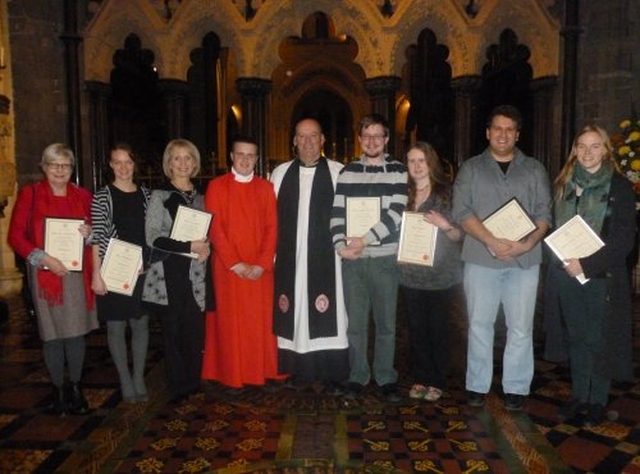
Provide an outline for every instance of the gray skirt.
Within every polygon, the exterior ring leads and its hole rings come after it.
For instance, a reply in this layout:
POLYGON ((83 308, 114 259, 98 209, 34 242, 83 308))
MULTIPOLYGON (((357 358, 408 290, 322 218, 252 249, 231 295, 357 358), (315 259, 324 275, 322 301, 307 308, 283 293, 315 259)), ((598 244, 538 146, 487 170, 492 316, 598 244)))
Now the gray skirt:
POLYGON ((34 306, 37 317, 40 337, 44 341, 82 336, 99 327, 95 308, 88 312, 87 307, 82 272, 71 272, 63 277, 63 304, 58 306, 52 305, 40 296, 37 278, 37 269, 32 266, 27 266, 28 277, 34 306))

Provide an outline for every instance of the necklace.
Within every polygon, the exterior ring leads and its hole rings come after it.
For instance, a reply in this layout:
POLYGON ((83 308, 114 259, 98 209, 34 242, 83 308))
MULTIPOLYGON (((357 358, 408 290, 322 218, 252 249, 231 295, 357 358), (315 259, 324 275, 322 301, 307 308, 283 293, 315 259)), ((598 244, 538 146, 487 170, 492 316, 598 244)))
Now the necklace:
POLYGON ((419 192, 423 192, 429 189, 430 188, 430 184, 427 184, 421 188, 417 188, 416 186, 416 192, 421 193, 419 192))

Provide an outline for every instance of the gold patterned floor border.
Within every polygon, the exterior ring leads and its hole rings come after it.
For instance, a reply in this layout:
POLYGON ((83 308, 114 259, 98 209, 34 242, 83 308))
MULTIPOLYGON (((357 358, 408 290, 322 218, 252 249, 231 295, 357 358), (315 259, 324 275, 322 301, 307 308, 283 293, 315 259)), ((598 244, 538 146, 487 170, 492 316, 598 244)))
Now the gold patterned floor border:
POLYGON ((574 471, 563 463, 556 452, 548 441, 533 424, 525 411, 509 411, 505 409, 502 398, 490 392, 486 399, 486 410, 478 410, 478 417, 496 443, 501 454, 512 472, 526 472, 530 474, 572 474, 574 471))

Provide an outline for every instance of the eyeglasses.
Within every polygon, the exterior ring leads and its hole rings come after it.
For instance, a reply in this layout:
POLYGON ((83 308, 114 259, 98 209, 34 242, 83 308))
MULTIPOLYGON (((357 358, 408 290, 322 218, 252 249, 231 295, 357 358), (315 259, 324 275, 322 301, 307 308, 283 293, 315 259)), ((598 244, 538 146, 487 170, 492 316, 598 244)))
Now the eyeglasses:
POLYGON ((73 167, 73 165, 69 163, 46 163, 46 166, 50 169, 58 171, 59 170, 70 171, 73 167))
POLYGON ((364 141, 373 141, 378 142, 383 140, 387 137, 384 135, 380 135, 378 134, 374 135, 370 135, 364 134, 359 137, 364 141))

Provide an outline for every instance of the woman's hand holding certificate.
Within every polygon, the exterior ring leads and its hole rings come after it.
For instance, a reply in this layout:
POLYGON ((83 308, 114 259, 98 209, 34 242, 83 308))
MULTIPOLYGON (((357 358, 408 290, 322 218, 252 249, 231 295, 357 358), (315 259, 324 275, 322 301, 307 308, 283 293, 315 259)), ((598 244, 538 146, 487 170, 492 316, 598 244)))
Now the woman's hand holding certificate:
POLYGON ((402 220, 398 254, 398 261, 404 263, 410 263, 428 266, 433 266, 437 237, 437 227, 427 221, 422 213, 414 212, 404 212, 402 220))
MULTIPOLYGON (((586 257, 591 255, 604 246, 604 242, 600 238, 583 219, 580 215, 576 215, 555 231, 546 238, 545 242, 559 259, 567 266, 568 272, 576 273, 578 267, 573 262, 569 265, 570 260, 586 257)), ((581 273, 579 274, 572 274, 583 284, 589 280, 581 273)))
POLYGON ((51 260, 43 262, 46 267, 58 275, 66 273, 60 269, 58 263, 62 264, 68 271, 82 271, 83 263, 84 238, 80 230, 85 224, 84 219, 52 218, 45 218, 45 228, 44 251, 50 256, 54 258, 57 262, 51 260))
POLYGON ((203 260, 208 257, 208 246, 207 237, 212 217, 212 214, 185 206, 179 205, 170 234, 170 238, 183 242, 192 242, 191 253, 184 255, 203 260), (205 244, 207 249, 202 248, 205 244))
POLYGON ((138 276, 142 267, 142 247, 117 239, 111 238, 101 266, 100 273, 108 291, 131 296, 136 285, 138 276))

